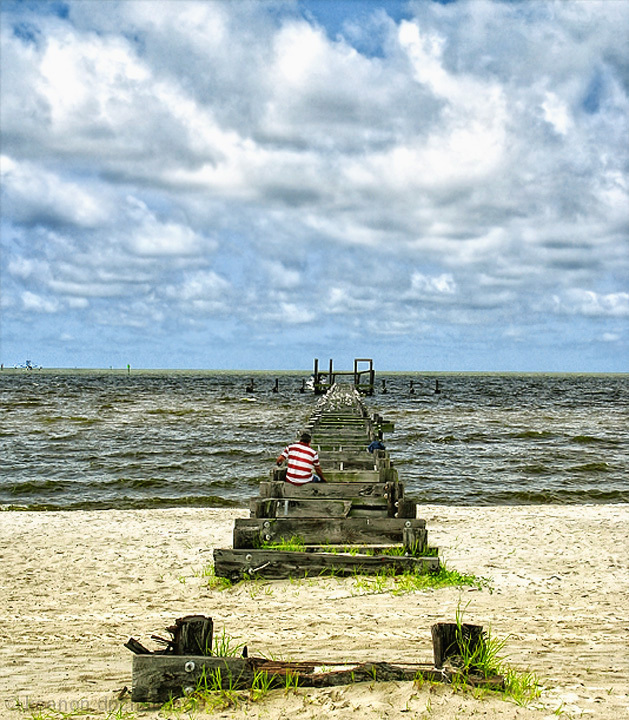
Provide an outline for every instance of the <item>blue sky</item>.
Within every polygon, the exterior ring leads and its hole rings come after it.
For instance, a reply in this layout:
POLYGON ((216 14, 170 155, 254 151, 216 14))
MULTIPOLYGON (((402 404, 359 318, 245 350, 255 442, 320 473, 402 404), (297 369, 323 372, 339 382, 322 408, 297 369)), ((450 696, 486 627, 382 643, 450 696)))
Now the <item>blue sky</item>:
POLYGON ((378 370, 627 371, 629 300, 629 99, 629 2, 334 2, 198 2, 149 0, 40 2, 6 2, 1 4, 1 361, 6 367, 29 360, 47 367, 310 369, 314 357, 350 368, 353 357, 373 357, 378 370))

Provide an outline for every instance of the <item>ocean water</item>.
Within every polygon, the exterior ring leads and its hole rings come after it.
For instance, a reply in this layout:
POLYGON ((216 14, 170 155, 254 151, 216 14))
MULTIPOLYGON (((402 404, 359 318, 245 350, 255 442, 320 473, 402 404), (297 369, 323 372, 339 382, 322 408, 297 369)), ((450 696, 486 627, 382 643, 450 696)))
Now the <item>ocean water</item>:
MULTIPOLYGON (((310 373, 247 373, 204 371, 104 371, 5 370, 0 373, 0 508, 36 510, 159 507, 190 505, 246 507, 260 480, 268 479, 275 457, 304 425, 318 399, 310 392, 299 392, 310 373), (251 377, 254 381, 254 393, 244 390, 251 377), (271 392, 277 378, 279 393, 271 392)), ((435 504, 494 505, 503 504, 629 502, 629 375, 557 375, 376 373, 376 394, 364 399, 368 409, 395 423, 395 430, 384 439, 407 493, 420 502, 435 504)))

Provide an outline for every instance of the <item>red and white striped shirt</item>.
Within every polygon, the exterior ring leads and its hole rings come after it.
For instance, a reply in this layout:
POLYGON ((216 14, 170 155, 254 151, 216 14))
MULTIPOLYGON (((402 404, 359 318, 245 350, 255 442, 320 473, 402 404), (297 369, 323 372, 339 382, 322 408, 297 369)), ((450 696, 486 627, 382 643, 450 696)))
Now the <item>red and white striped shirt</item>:
POLYGON ((298 485, 304 484, 312 481, 313 474, 315 465, 319 465, 319 459, 317 451, 302 442, 296 442, 286 447, 280 456, 287 460, 287 468, 286 481, 298 485))

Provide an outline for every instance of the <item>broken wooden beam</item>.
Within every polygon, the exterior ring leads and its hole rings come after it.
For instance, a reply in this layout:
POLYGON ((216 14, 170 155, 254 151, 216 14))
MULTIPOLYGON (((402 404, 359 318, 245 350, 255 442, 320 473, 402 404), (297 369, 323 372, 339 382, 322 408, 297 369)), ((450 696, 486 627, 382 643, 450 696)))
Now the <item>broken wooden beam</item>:
POLYGON ((219 689, 242 690, 252 687, 255 678, 264 672, 271 687, 286 687, 287 682, 293 682, 296 686, 306 688, 320 688, 347 685, 363 682, 381 682, 426 680, 432 682, 452 683, 455 678, 469 685, 497 689, 503 686, 504 678, 498 675, 488 677, 478 674, 463 674, 454 668, 437 669, 428 663, 413 663, 397 664, 382 662, 275 661, 264 658, 256 658, 155 655, 134 655, 131 702, 156 703, 161 704, 175 698, 219 689))
POLYGON ((175 625, 167 628, 172 637, 168 648, 174 655, 210 655, 212 651, 213 635, 213 622, 211 618, 201 615, 191 615, 175 620, 175 625))
MULTIPOLYGON (((460 683, 498 689, 504 687, 504 678, 499 675, 487 676, 472 667, 444 667, 444 659, 452 659, 453 643, 472 643, 472 648, 484 639, 481 626, 456 623, 438 623, 431 628, 435 660, 441 663, 393 663, 378 661, 333 661, 309 660, 287 661, 248 656, 245 651, 241 657, 212 655, 211 653, 181 655, 163 650, 152 653, 135 641, 142 650, 133 659, 132 702, 163 703, 174 698, 226 689, 236 691, 254 687, 257 678, 263 676, 268 687, 288 687, 288 683, 301 687, 327 687, 367 682, 428 680, 435 682, 451 682, 455 679, 460 683)), ((213 629, 212 618, 199 615, 191 615, 177 620, 168 630, 175 639, 184 635, 183 628, 188 628, 187 636, 196 638, 191 642, 175 643, 171 649, 203 645, 207 650, 208 644, 203 638, 213 629)))

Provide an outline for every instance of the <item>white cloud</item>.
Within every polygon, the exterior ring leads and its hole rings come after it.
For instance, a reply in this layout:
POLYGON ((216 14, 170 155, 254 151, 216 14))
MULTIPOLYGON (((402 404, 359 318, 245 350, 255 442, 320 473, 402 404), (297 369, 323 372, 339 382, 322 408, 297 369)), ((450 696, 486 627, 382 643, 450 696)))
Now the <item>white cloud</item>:
POLYGON ((563 135, 567 134, 572 122, 570 116, 566 103, 561 100, 555 93, 550 92, 546 92, 544 101, 541 106, 543 111, 545 120, 550 123, 559 134, 563 135))
POLYGON ((45 168, 29 162, 20 162, 8 157, 1 158, 2 180, 5 196, 5 211, 16 221, 34 225, 39 224, 69 224, 85 228, 96 227, 105 222, 111 209, 106 201, 81 187, 77 182, 62 177, 59 173, 49 172, 45 168))
POLYGON ((26 312, 47 313, 49 314, 57 311, 59 307, 59 303, 55 300, 48 299, 35 293, 28 291, 23 292, 21 297, 23 308, 26 312))
POLYGON ((266 271, 269 281, 272 287, 284 290, 292 290, 298 288, 301 282, 303 281, 301 272, 295 268, 287 267, 283 262, 277 261, 264 261, 263 266, 266 271))
POLYGON ((579 289, 570 289, 561 296, 553 296, 554 304, 556 311, 564 313, 598 317, 606 316, 613 317, 629 317, 629 292, 598 293, 594 291, 579 289))
POLYGON ((20 309, 84 322, 147 328, 222 322, 220 334, 239 338, 243 327, 254 327, 261 342, 282 327, 313 323, 313 338, 350 335, 365 344, 382 334, 408 342, 441 326, 459 347, 473 341, 469 327, 506 327, 504 342, 538 342, 530 327, 552 327, 551 338, 577 315, 592 337, 616 336, 627 317, 629 113, 626 35, 629 30, 629 3, 411 3, 405 21, 395 22, 374 2, 372 17, 358 28, 354 16, 331 31, 320 8, 317 25, 300 4, 208 2, 73 2, 67 18, 37 12, 37 5, 3 5, 0 121, 2 128, 2 302, 21 323, 20 309), (13 30, 25 19, 32 31, 13 30))
POLYGON ((428 276, 418 272, 414 272, 411 277, 411 288, 409 293, 409 297, 419 298, 443 296, 450 296, 455 294, 457 288, 452 274, 441 274, 437 276, 428 276))
POLYGON ((135 223, 135 227, 128 235, 126 243, 131 253, 141 256, 183 256, 198 255, 205 246, 212 250, 216 243, 206 240, 188 226, 180 223, 159 220, 144 202, 132 196, 127 196, 128 216, 135 223))

